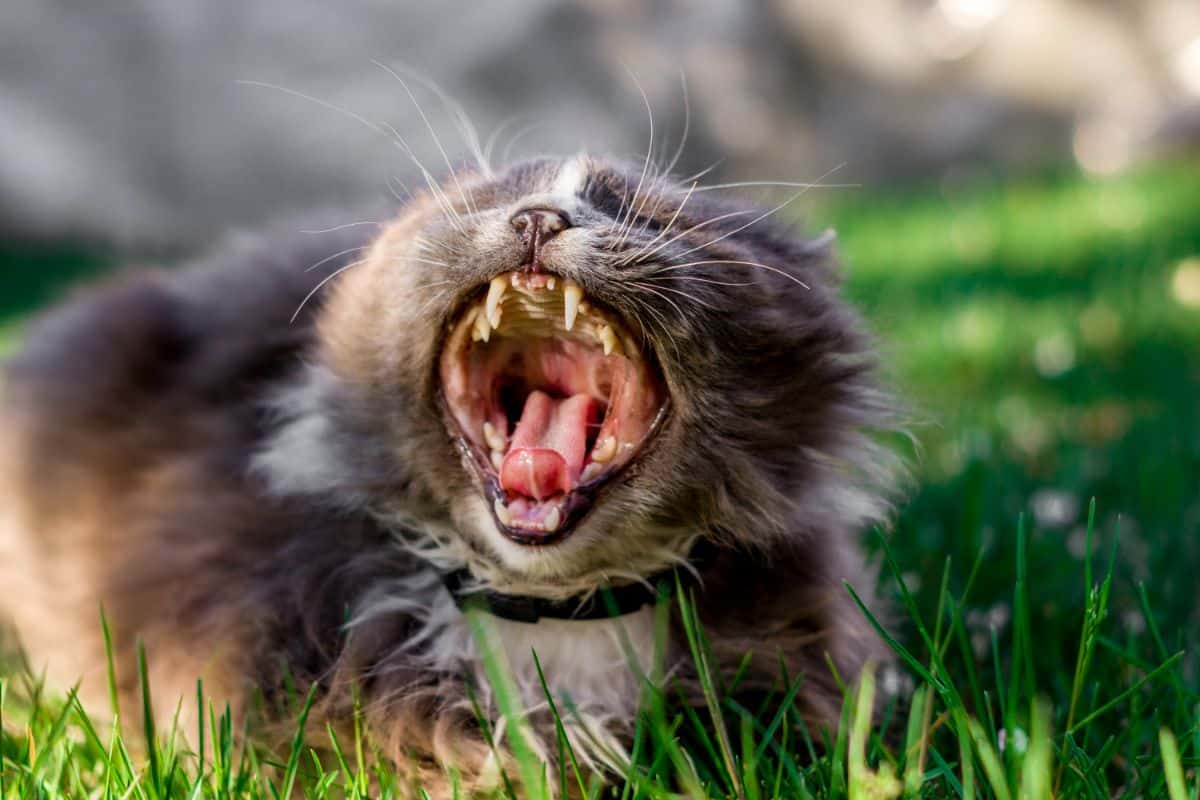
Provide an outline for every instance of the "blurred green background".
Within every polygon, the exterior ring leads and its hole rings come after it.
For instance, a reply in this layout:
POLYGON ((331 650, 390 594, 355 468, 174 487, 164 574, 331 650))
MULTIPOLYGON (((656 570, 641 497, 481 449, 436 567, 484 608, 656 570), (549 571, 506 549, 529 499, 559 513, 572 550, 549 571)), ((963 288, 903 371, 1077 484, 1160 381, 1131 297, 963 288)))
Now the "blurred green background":
POLYGON ((1064 691, 1078 641, 1088 503, 1097 500, 1095 545, 1100 564, 1118 546, 1109 643, 1150 640, 1138 590, 1142 588, 1168 651, 1188 647, 1182 672, 1196 685, 1197 580, 1200 562, 1200 165, 1195 160, 1151 164, 1119 176, 1095 179, 1068 169, 950 189, 918 191, 851 191, 817 209, 814 216, 837 227, 849 274, 848 292, 864 307, 879 337, 896 384, 912 405, 918 450, 915 488, 892 537, 895 554, 930 618, 944 559, 954 559, 953 583, 960 591, 971 563, 983 557, 967 618, 976 658, 987 659, 991 629, 1006 642, 1017 566, 1016 530, 1019 520, 1027 524, 1030 599, 1038 674, 1059 682, 1042 690, 1064 691))

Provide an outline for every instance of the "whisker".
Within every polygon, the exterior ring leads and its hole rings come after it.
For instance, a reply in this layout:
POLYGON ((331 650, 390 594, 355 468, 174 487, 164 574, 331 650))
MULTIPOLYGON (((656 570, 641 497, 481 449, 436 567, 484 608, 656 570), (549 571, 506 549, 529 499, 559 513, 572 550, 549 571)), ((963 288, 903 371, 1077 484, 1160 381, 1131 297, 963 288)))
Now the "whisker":
MULTIPOLYGON (((405 153, 423 175, 437 200, 436 183, 429 172, 422 164, 404 138, 390 124, 374 122, 351 110, 294 89, 261 81, 237 79, 238 84, 270 89, 313 103, 328 110, 338 113, 356 121, 389 140, 405 153)), ((458 216, 447 203, 438 200, 444 213, 451 218, 458 216)), ((455 223, 463 233, 461 225, 455 223)))
MULTIPOLYGON (((629 213, 626 220, 622 220, 621 228, 623 232, 619 240, 623 243, 628 231, 624 231, 626 222, 635 219, 633 204, 637 202, 640 193, 651 163, 654 140, 654 121, 652 107, 645 91, 632 69, 625 67, 626 72, 634 83, 643 100, 648 115, 649 131, 647 150, 641 175, 629 207, 629 213)), ((636 213, 640 213, 641 209, 639 205, 636 213)))
POLYGON ((475 212, 472 199, 468 199, 469 192, 465 191, 442 143, 424 110, 416 98, 411 89, 401 76, 388 66, 376 60, 371 60, 374 64, 389 74, 400 83, 422 119, 435 145, 441 154, 446 165, 464 203, 470 211, 475 212))
POLYGON ((328 228, 320 229, 303 229, 299 232, 306 234, 323 234, 335 232, 359 226, 370 225, 381 226, 385 223, 382 221, 375 221, 365 220, 363 221, 350 222, 328 228))
POLYGON ((314 263, 304 270, 305 273, 310 272, 331 261, 343 256, 363 250, 365 246, 359 245, 358 246, 350 247, 327 256, 314 263))
POLYGON ((758 187, 812 188, 861 188, 861 184, 848 183, 838 184, 809 183, 801 182, 772 181, 743 181, 737 182, 704 185, 697 189, 701 192, 733 188, 758 187))
POLYGON ((684 111, 684 125, 679 144, 671 160, 664 171, 664 174, 669 175, 675 168, 682 156, 689 137, 691 113, 689 96, 685 71, 680 69, 680 78, 684 111))
POLYGON ((498 143, 500 135, 507 129, 518 121, 531 115, 523 114, 514 114, 509 116, 503 120, 493 129, 484 145, 483 152, 485 158, 490 164, 493 152, 498 143))
POLYGON ((274 90, 315 104, 328 110, 341 114, 362 124, 371 130, 387 138, 402 149, 426 177, 427 182, 432 182, 432 177, 417 158, 402 136, 390 124, 373 122, 360 114, 330 102, 291 88, 265 82, 251 80, 237 79, 235 83, 274 90))
MULTIPOLYGON (((651 258, 663 249, 688 234, 714 223, 727 219, 752 213, 754 212, 750 210, 741 210, 743 211, 730 212, 713 217, 703 221, 681 232, 672 238, 646 253, 638 255, 638 258, 643 260, 651 258)), ((630 258, 621 262, 622 266, 632 264, 634 259, 630 258)))
POLYGON ((654 274, 658 274, 669 271, 709 264, 726 264, 750 266, 764 269, 780 275, 808 290, 812 290, 810 286, 801 280, 779 268, 758 262, 737 260, 714 259, 689 262, 684 264, 664 266, 656 270, 654 274))
POLYGON ((637 282, 632 282, 631 285, 637 286, 645 291, 651 292, 672 306, 682 319, 686 319, 688 315, 676 302, 653 286, 648 285, 637 282))
MULTIPOLYGON (((677 341, 671 331, 671 327, 669 322, 664 315, 651 305, 643 298, 631 294, 627 296, 639 307, 657 319, 660 325, 662 332, 666 335, 674 353, 676 358, 680 358, 681 355, 677 341)), ((644 338, 650 340, 645 327, 645 323, 637 316, 638 323, 642 330, 644 338)))
POLYGON ((667 234, 672 228, 682 212, 696 187, 696 183, 693 183, 667 224, 654 239, 640 248, 638 252, 628 258, 629 262, 633 262, 637 260, 667 234))
MULTIPOLYGON (((659 286, 657 289, 684 297, 695 303, 711 310, 716 310, 716 308, 703 300, 680 289, 675 289, 665 286, 659 286)), ((641 282, 632 282, 633 284, 645 289, 653 291, 653 288, 641 282)))
POLYGON ((354 267, 367 262, 367 259, 361 259, 350 263, 336 270, 318 283, 316 287, 308 293, 297 308, 288 323, 293 325, 305 306, 323 287, 339 275, 354 267))
POLYGON ((501 161, 506 164, 510 162, 511 153, 516 144, 525 136, 537 129, 548 125, 548 121, 544 119, 538 119, 519 129, 515 132, 501 154, 501 161))
POLYGON ((697 181, 701 178, 717 169, 720 165, 724 163, 725 159, 721 158, 711 164, 698 172, 694 174, 681 179, 678 183, 682 184, 697 181))
POLYGON ((395 68, 409 76, 437 96, 445 108, 456 121, 460 135, 483 173, 489 178, 493 176, 493 171, 479 140, 478 131, 472 122, 464 106, 453 98, 434 80, 413 67, 401 64, 395 68))
POLYGON ((450 268, 454 265, 441 261, 414 257, 412 256, 403 255, 398 257, 401 260, 403 260, 450 268))
POLYGON ((655 274, 644 278, 642 280, 659 281, 667 280, 686 281, 691 281, 714 285, 733 287, 745 287, 755 285, 751 282, 730 282, 720 281, 692 276, 673 276, 659 275, 655 274))
MULTIPOLYGON (((753 220, 706 243, 692 248, 677 255, 677 257, 682 257, 698 250, 705 249, 721 241, 730 237, 785 208, 808 191, 813 186, 809 184, 783 202, 760 215, 753 220)), ((833 168, 818 178, 818 182, 842 167, 844 163, 833 168)))

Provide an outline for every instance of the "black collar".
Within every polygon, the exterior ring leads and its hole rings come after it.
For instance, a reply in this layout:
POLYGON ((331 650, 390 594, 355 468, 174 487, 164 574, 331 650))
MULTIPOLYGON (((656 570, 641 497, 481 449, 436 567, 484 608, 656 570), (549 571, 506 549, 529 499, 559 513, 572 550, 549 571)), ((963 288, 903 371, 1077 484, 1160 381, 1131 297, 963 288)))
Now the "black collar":
MULTIPOLYGON (((466 567, 442 575, 443 582, 460 610, 479 609, 504 619, 533 624, 542 619, 553 619, 581 621, 610 619, 635 612, 670 596, 677 585, 688 586, 695 582, 695 573, 681 565, 651 575, 642 582, 601 588, 584 594, 556 600, 532 596, 506 594, 490 590, 472 591, 469 587, 474 577, 466 567)), ((694 569, 707 558, 708 546, 701 539, 689 555, 689 561, 694 569)))

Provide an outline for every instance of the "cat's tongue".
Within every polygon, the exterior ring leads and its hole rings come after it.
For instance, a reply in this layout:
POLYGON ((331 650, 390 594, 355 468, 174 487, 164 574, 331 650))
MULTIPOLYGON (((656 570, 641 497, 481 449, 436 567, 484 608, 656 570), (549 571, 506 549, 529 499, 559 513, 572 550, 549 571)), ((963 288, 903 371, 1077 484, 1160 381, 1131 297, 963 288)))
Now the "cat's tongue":
POLYGON ((569 492, 578 480, 586 453, 588 426, 595 413, 595 400, 587 394, 577 394, 558 401, 542 391, 533 391, 528 397, 500 470, 500 484, 505 490, 541 501, 556 494, 569 492))

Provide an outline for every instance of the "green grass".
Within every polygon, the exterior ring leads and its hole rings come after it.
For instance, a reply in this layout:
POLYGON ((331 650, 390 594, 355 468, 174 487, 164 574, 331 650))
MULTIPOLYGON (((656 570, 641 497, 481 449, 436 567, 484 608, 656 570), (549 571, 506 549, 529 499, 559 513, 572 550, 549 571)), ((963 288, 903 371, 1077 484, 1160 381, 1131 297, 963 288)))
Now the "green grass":
MULTIPOLYGON (((709 707, 676 717, 662 694, 651 694, 638 724, 635 763, 613 796, 627 798, 697 795, 726 798, 826 797, 1071 798, 1147 797, 1196 798, 1200 788, 1200 679, 1195 654, 1200 625, 1195 577, 1200 569, 1200 309, 1190 304, 1188 259, 1200 257, 1200 168, 1174 162, 1099 182, 1065 172, 956 190, 854 191, 825 195, 813 213, 817 222, 837 226, 851 293, 882 340, 889 374, 919 412, 917 482, 890 536, 868 535, 897 614, 879 625, 897 653, 898 669, 884 668, 846 689, 843 725, 812 742, 798 726, 787 692, 760 710, 737 707, 715 676, 708 682, 709 707)), ((291 786, 308 797, 390 796, 396 784, 385 766, 372 763, 369 739, 331 742, 328 731, 308 730, 281 753, 248 747, 217 710, 203 717, 213 739, 205 753, 189 752, 170 731, 157 731, 149 753, 138 733, 118 734, 98 710, 48 696, 27 673, 11 668, 0 684, 0 797, 283 797, 291 786)), ((586 794, 596 791, 567 756, 563 772, 549 775, 516 739, 505 742, 520 757, 507 785, 517 798, 544 794, 544 782, 586 794)), ((55 271, 28 279, 0 311, 0 323, 43 301, 59 281, 55 271)), ((698 660, 706 658, 703 631, 688 629, 698 660)), ((40 262, 27 250, 20 264, 33 269, 40 262)), ((488 667, 503 685, 503 664, 488 667)))

